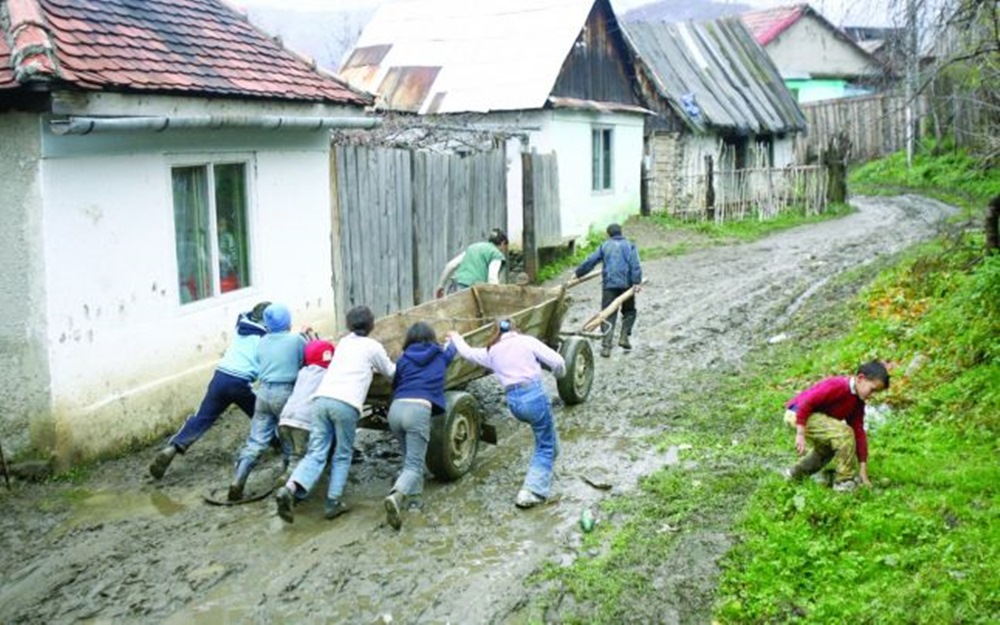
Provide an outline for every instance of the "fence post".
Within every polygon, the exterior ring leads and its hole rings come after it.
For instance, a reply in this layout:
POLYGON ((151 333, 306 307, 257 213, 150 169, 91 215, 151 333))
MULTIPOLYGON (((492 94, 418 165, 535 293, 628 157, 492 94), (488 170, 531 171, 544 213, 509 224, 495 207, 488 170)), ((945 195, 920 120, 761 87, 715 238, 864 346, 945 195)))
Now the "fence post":
POLYGON ((705 155, 706 187, 706 193, 705 197, 706 207, 706 219, 711 222, 715 220, 715 199, 714 186, 713 159, 711 155, 705 155))
POLYGON ((533 154, 529 152, 521 152, 522 178, 523 224, 522 233, 525 269, 530 281, 534 281, 537 275, 538 266, 538 259, 536 235, 534 174, 533 161, 533 154))
POLYGON ((831 136, 824 159, 824 163, 827 169, 828 180, 827 189, 827 196, 828 204, 841 204, 845 202, 847 197, 846 162, 846 156, 849 149, 850 142, 844 131, 831 136))

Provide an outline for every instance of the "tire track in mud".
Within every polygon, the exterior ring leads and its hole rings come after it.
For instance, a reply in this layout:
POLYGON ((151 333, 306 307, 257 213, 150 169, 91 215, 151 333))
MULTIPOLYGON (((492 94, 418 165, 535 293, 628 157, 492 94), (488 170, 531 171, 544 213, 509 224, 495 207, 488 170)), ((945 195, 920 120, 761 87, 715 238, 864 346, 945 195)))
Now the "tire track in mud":
MULTIPOLYGON (((381 502, 401 463, 393 441, 382 432, 358 432, 366 460, 353 466, 347 495, 352 511, 332 522, 322 520, 323 481, 289 527, 276 518, 272 500, 235 507, 211 507, 200 502, 201 494, 226 483, 230 473, 230 455, 246 434, 244 417, 230 415, 173 467, 161 483, 151 483, 144 471, 154 449, 102 464, 81 484, 22 487, 2 499, 0 621, 5 623, 67 621, 88 618, 191 623, 324 620, 330 622, 523 622, 526 578, 544 562, 571 563, 580 546, 576 522, 583 507, 634 488, 637 479, 665 465, 683 461, 683 454, 656 453, 643 438, 669 426, 675 393, 683 390, 689 372, 737 365, 748 351, 782 330, 794 338, 794 329, 783 326, 831 277, 929 237, 954 209, 923 197, 905 196, 890 198, 856 198, 857 213, 832 221, 795 228, 753 243, 711 248, 643 263, 648 283, 638 298, 639 314, 632 353, 599 359, 591 398, 581 405, 556 409, 562 444, 552 502, 538 509, 520 512, 512 504, 531 450, 531 433, 506 414, 499 386, 490 378, 475 382, 471 389, 499 431, 500 445, 482 448, 473 471, 456 483, 427 482, 424 511, 408 514, 399 533, 386 526, 381 502), (585 475, 613 485, 607 492, 587 485, 585 475)), ((714 559, 729 546, 725 537, 693 534, 677 548, 705 558, 664 583, 664 592, 687 587, 710 593, 715 573, 714 559)), ((599 286, 590 282, 574 290, 575 302, 563 326, 575 330, 599 305, 599 286)), ((545 381, 554 398, 554 381, 545 381)))

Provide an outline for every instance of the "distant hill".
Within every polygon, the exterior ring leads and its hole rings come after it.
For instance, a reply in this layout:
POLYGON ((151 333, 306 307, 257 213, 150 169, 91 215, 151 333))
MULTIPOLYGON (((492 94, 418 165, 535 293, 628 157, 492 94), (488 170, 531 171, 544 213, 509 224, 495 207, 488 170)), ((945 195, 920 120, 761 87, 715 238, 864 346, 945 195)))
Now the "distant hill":
POLYGON ((245 9, 249 21, 268 34, 279 37, 286 48, 313 59, 318 66, 333 72, 338 71, 346 55, 353 47, 364 27, 374 13, 374 9, 334 11, 307 11, 287 9, 249 7, 245 9))
POLYGON ((725 16, 736 15, 755 10, 754 6, 747 4, 723 2, 717 2, 710 0, 659 0, 625 12, 622 16, 622 21, 656 21, 679 22, 692 20, 697 21, 710 20, 725 16))

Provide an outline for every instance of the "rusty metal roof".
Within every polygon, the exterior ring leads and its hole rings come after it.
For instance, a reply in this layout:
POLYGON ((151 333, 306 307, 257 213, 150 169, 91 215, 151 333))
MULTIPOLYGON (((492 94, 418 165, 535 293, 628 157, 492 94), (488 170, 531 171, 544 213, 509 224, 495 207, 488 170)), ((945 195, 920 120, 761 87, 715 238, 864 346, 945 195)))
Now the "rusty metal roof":
POLYGON ((668 23, 664 22, 636 22, 624 24, 625 34, 637 56, 638 63, 656 87, 658 92, 692 128, 702 131, 712 129, 741 134, 780 133, 805 129, 805 118, 770 58, 737 17, 729 17, 703 22, 668 23))
POLYGON ((401 0, 380 6, 356 43, 356 47, 340 71, 342 77, 361 89, 380 94, 378 104, 389 108, 427 113, 480 112, 499 110, 527 110, 544 108, 560 70, 582 30, 595 3, 602 0, 401 0))
POLYGON ((0 89, 13 89, 30 85, 39 86, 66 85, 87 90, 127 92, 185 93, 363 105, 371 102, 370 95, 348 86, 341 78, 316 70, 309 62, 286 49, 221 0, 8 0, 0 3, 0 11, 7 12, 0 23, 0 89))

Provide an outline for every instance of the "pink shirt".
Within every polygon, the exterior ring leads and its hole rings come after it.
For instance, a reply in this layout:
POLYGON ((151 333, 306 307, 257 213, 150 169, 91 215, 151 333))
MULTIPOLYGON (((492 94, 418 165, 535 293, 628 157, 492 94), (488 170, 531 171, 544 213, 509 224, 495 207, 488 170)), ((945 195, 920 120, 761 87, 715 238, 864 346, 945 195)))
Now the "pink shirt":
POLYGON ((558 378, 565 374, 565 362, 561 355, 533 336, 521 334, 513 330, 503 334, 498 342, 489 349, 470 347, 459 334, 452 336, 458 352, 463 358, 493 371, 501 384, 505 387, 515 384, 541 379, 542 375, 541 363, 547 365, 558 378))
POLYGON ((860 462, 867 462, 867 442, 864 424, 865 402, 856 395, 853 378, 848 376, 839 376, 825 379, 800 393, 787 403, 786 407, 796 412, 796 423, 804 426, 809 418, 815 411, 845 422, 854 430, 858 458, 860 462))

